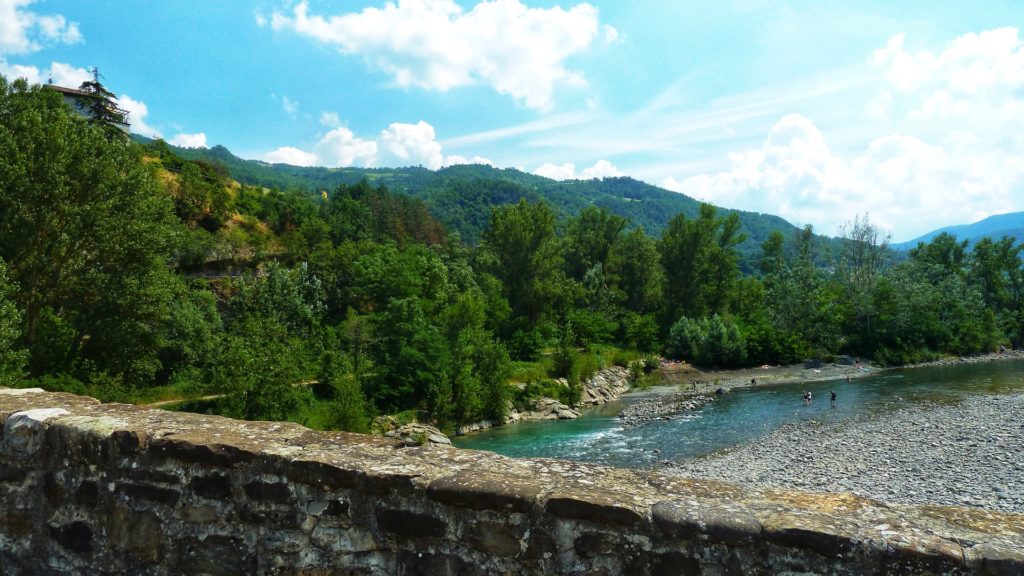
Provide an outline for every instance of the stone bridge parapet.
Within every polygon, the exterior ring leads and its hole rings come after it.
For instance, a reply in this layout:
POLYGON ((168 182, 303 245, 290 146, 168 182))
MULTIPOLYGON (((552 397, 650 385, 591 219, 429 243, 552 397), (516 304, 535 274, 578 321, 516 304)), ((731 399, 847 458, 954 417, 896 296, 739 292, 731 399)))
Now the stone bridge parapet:
POLYGON ((417 574, 440 575, 558 574, 1024 574, 1024 516, 965 508, 896 505, 850 495, 771 490, 549 459, 518 459, 437 445, 409 446, 395 440, 355 434, 314 432, 292 423, 245 422, 219 417, 145 409, 62 393, 0 388, 0 574, 417 574))

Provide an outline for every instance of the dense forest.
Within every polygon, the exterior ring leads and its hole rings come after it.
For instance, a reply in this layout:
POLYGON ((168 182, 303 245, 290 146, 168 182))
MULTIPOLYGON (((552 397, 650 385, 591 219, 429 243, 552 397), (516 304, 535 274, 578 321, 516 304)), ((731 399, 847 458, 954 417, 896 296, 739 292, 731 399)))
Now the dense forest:
POLYGON ((657 235, 596 203, 565 210, 509 184, 506 202, 481 210, 472 178, 434 204, 363 178, 322 191, 241 185, 223 162, 185 158, 161 141, 141 145, 73 113, 53 91, 0 77, 0 385, 33 385, 120 400, 144 401, 174 396, 216 396, 204 408, 247 419, 293 419, 312 426, 363 431, 377 414, 418 413, 445 428, 483 418, 502 419, 510 405, 543 393, 578 399, 580 380, 599 367, 659 354, 716 367, 787 363, 848 353, 894 365, 1021 344, 1024 339, 1024 264, 1021 246, 1012 237, 966 244, 945 233, 897 260, 879 231, 863 217, 851 222, 839 242, 817 243, 811 229, 769 232, 758 244, 755 270, 741 271, 739 247, 748 240, 739 214, 705 205, 673 215, 657 235), (432 204, 479 230, 473 242, 465 241, 430 211, 432 204), (567 378, 567 388, 551 384, 555 377, 567 378))

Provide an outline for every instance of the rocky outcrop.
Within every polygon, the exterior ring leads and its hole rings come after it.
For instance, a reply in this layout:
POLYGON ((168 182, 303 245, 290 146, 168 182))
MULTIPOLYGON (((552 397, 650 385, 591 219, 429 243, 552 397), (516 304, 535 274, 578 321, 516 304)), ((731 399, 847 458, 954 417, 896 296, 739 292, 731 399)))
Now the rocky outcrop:
POLYGON ((398 427, 385 433, 384 436, 401 440, 407 445, 422 445, 427 443, 443 445, 451 445, 450 439, 438 429, 432 426, 418 423, 410 423, 398 427))
POLYGON ((549 459, 519 459, 431 444, 412 446, 396 439, 346 433, 315 432, 292 423, 242 422, 220 417, 142 409, 67 394, 0 390, 0 566, 5 575, 52 574, 480 574, 839 574, 1020 574, 1024 569, 1024 515, 955 507, 895 505, 863 497, 760 488, 549 459))
POLYGON ((554 399, 542 397, 536 400, 530 410, 520 411, 514 409, 510 410, 508 421, 510 423, 522 421, 555 420, 574 419, 580 417, 580 412, 554 399))
POLYGON ((618 399, 630 389, 629 369, 619 366, 613 366, 597 371, 593 376, 582 383, 581 404, 585 406, 601 405, 618 399))

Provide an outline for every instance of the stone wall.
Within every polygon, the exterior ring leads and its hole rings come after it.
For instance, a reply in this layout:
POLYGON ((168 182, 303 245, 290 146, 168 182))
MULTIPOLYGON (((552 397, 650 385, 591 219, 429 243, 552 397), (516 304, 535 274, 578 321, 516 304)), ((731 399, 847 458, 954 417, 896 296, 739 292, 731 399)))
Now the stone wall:
POLYGON ((844 494, 819 494, 760 489, 554 460, 520 460, 435 445, 413 446, 384 438, 341 433, 318 433, 290 423, 249 422, 110 404, 68 394, 0 389, 0 573, 5 574, 453 574, 766 574, 787 573, 1024 574, 1024 516, 938 506, 898 506, 844 494))

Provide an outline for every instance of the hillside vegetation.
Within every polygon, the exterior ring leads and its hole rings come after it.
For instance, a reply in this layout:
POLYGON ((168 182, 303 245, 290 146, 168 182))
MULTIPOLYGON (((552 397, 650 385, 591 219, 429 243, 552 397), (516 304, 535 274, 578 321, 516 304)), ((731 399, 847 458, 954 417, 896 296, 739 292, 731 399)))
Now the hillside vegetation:
MULTIPOLYGON (((71 112, 55 92, 0 77, 0 385, 39 386, 131 401, 182 396, 219 396, 203 409, 249 419, 292 419, 315 427, 366 430, 377 413, 413 413, 447 428, 477 419, 502 419, 510 403, 528 404, 540 390, 577 403, 582 379, 602 365, 660 353, 715 367, 775 364, 851 353, 891 364, 987 350, 1024 341, 1024 269, 1020 246, 1012 239, 979 242, 971 249, 944 234, 897 263, 870 222, 854 221, 835 251, 823 254, 811 230, 771 231, 757 249, 756 275, 740 272, 741 248, 748 240, 741 216, 706 204, 672 215, 656 235, 595 202, 568 214, 574 183, 550 184, 566 196, 558 207, 547 196, 515 195, 526 175, 515 173, 499 203, 469 201, 498 185, 461 182, 463 219, 479 227, 478 242, 467 243, 430 212, 430 196, 393 191, 384 176, 337 184, 318 192, 239 184, 226 164, 183 157, 161 141, 142 146, 71 112), (507 384, 513 376, 529 381, 522 391, 507 384)), ((586 184, 591 189, 621 185, 609 181, 586 184)), ((458 170, 491 173, 488 167, 463 167, 458 170)), ((411 168, 410 174, 439 179, 411 168)))
MULTIPOLYGON (((286 190, 304 190, 311 194, 334 189, 340 185, 354 185, 362 181, 422 200, 432 215, 469 244, 477 245, 487 225, 491 208, 516 203, 522 198, 534 202, 542 200, 550 206, 561 223, 577 215, 587 206, 594 206, 626 219, 630 226, 638 226, 650 235, 660 235, 674 216, 681 213, 691 218, 698 216, 700 202, 685 195, 669 191, 626 177, 585 180, 557 181, 512 169, 500 169, 485 165, 458 165, 434 171, 419 167, 395 168, 342 168, 300 167, 240 159, 222 145, 207 149, 184 149, 169 147, 178 156, 221 166, 238 181, 249 185, 286 190)), ((778 216, 736 210, 720 209, 722 215, 737 214, 744 239, 737 247, 741 269, 749 273, 756 272, 760 246, 774 230, 790 236, 797 232, 797 228, 778 216)), ((816 235, 813 241, 819 245, 818 253, 835 250, 836 242, 816 235)), ((140 142, 151 144, 150 140, 136 136, 140 142)))

